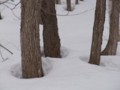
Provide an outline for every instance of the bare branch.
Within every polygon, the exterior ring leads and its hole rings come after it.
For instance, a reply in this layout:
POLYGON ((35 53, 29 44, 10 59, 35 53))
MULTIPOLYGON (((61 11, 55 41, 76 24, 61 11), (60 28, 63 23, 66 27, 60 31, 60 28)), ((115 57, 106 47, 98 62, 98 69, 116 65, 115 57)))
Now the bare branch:
POLYGON ((13 52, 12 52, 1 44, 0 43, 0 47, 1 47, 7 51, 11 54, 13 55, 13 52))
POLYGON ((8 61, 8 58, 4 58, 0 49, 0 55, 3 61, 2 62, 6 61, 7 59, 8 61))

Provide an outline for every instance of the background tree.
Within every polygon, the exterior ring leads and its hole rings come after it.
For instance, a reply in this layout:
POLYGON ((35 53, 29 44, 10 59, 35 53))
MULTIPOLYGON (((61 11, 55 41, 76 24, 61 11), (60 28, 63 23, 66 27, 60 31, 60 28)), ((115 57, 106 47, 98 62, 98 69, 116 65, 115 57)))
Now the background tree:
POLYGON ((71 0, 66 0, 67 4, 67 9, 68 11, 72 11, 71 2, 71 0))
POLYGON ((56 4, 61 4, 61 0, 55 0, 56 2, 56 4))
POLYGON ((106 4, 106 0, 97 0, 96 4, 95 17, 94 25, 93 30, 93 34, 92 41, 91 50, 89 63, 99 65, 100 63, 100 56, 101 50, 102 38, 104 26, 105 16, 106 4))
POLYGON ((42 68, 41 57, 39 41, 39 24, 38 17, 39 13, 37 13, 41 10, 39 10, 40 2, 39 0, 21 0, 21 29, 20 33, 21 43, 21 49, 22 65, 22 74, 23 78, 26 78, 39 77, 43 76, 42 68))
POLYGON ((1 12, 0 13, 0 21, 2 19, 1 12))
POLYGON ((43 34, 44 48, 44 53, 46 57, 60 57, 60 40, 58 32, 57 20, 55 6, 55 0, 43 0, 42 3, 42 16, 41 14, 43 25, 43 34))
POLYGON ((79 4, 79 0, 75 0, 75 4, 79 4))
POLYGON ((109 38, 108 42, 105 48, 102 53, 102 55, 115 55, 117 50, 117 46, 119 34, 119 0, 112 0, 112 8, 110 18, 110 25, 109 38))

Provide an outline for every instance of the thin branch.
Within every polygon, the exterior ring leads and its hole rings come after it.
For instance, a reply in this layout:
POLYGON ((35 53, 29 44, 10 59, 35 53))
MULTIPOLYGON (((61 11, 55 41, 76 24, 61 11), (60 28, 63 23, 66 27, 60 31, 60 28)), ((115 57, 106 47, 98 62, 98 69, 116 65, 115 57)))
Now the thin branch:
POLYGON ((3 61, 2 62, 6 61, 7 59, 8 61, 8 58, 4 58, 0 49, 0 55, 3 61))
POLYGON ((20 4, 20 0, 16 5, 15 3, 13 8, 10 7, 5 3, 2 4, 9 9, 10 9, 14 16, 18 19, 21 19, 16 15, 15 14, 13 10, 20 4))
POLYGON ((13 10, 12 11, 13 15, 18 19, 20 20, 20 18, 15 14, 13 10))
POLYGON ((7 51, 11 54, 13 55, 13 52, 8 49, 1 44, 0 43, 0 47, 1 47, 7 51))
POLYGON ((16 4, 15 5, 12 9, 12 10, 16 8, 20 3, 20 1, 16 4))

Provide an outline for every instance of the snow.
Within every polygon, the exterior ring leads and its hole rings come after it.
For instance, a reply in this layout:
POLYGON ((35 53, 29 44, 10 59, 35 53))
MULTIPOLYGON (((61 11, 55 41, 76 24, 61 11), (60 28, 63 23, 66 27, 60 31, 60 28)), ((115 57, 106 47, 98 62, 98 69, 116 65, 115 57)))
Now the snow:
MULTIPOLYGON (((0 56, 0 90, 120 90, 120 59, 119 61, 120 55, 120 44, 118 44, 117 56, 101 56, 101 61, 100 66, 94 65, 88 63, 89 59, 90 49, 91 46, 92 32, 94 20, 94 16, 95 6, 96 0, 86 0, 84 1, 79 3, 79 5, 73 7, 75 8, 75 9, 67 15, 65 15, 69 12, 65 11, 65 3, 63 0, 62 5, 56 5, 57 13, 60 38, 61 38, 61 52, 62 58, 54 58, 46 57, 42 56, 43 69, 45 74, 45 76, 41 78, 23 79, 21 76, 21 62, 20 41, 20 20, 13 15, 11 11, 7 8, 1 11, 3 18, 4 16, 3 20, 0 20, 0 44, 4 45, 6 47, 14 53, 13 55, 12 55, 0 47, 0 52, 1 50, 3 57, 7 60, 3 60, 0 56)), ((103 42, 102 49, 104 49, 108 39, 108 28, 109 22, 108 15, 108 11, 106 17, 105 29, 103 38, 103 42)), ((19 17, 20 17, 20 6, 18 6, 14 11, 15 14, 19 17)), ((41 43, 41 50, 43 51, 42 29, 42 25, 40 25, 41 43)), ((75 3, 72 0, 73 4, 75 3)), ((0 7, 1 8, 3 8, 3 6, 0 7)))

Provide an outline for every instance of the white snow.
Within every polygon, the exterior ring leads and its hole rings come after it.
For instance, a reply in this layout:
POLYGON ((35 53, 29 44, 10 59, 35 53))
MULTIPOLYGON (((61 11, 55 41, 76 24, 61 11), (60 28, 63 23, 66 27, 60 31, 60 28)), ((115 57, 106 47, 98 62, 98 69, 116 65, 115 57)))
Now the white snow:
MULTIPOLYGON (((7 8, 1 11, 4 20, 0 20, 0 44, 4 45, 6 47, 14 53, 13 55, 12 55, 0 47, 0 50, 5 60, 3 60, 0 56, 0 90, 120 90, 120 44, 118 44, 118 48, 117 55, 115 56, 101 56, 101 62, 100 66, 88 64, 90 51, 92 36, 92 32, 94 20, 94 15, 96 0, 83 0, 85 1, 79 3, 79 5, 75 6, 74 7, 74 11, 70 12, 67 16, 66 14, 68 13, 65 9, 66 6, 64 0, 63 0, 62 5, 56 5, 57 13, 60 38, 61 38, 61 52, 62 58, 54 58, 46 57, 42 56, 43 69, 44 69, 45 76, 41 78, 25 79, 21 78, 21 64, 20 43, 20 20, 14 16, 12 12, 7 8)), ((103 42, 102 49, 104 49, 108 39, 108 29, 109 23, 108 14, 109 12, 107 11, 104 35, 103 38, 103 42)), ((14 14, 20 17, 20 5, 14 10, 14 14)), ((43 49, 42 30, 42 25, 40 25, 41 45, 41 50, 43 49)), ((0 8, 2 8, 5 6, 1 6, 0 8)), ((72 1, 72 2, 74 6, 74 2, 72 1)), ((17 3, 18 0, 16 0, 17 3)))

